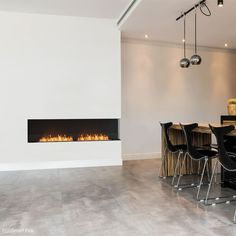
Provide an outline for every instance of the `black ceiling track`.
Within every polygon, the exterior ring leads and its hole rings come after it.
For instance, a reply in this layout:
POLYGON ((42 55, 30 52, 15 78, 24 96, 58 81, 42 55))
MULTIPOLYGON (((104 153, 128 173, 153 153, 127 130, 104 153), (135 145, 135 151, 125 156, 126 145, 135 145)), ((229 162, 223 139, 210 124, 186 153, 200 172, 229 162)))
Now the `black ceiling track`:
POLYGON ((179 20, 186 15, 192 11, 196 8, 200 6, 200 5, 205 3, 206 1, 207 0, 203 0, 201 1, 197 4, 195 5, 187 11, 181 14, 176 20, 177 22, 179 20))

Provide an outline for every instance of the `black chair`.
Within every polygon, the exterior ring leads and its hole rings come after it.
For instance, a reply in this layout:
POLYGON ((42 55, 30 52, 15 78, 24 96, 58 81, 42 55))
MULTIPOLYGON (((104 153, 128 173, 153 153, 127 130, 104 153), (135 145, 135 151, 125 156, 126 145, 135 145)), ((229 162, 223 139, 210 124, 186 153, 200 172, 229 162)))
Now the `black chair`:
MULTIPOLYGON (((166 162, 168 161, 167 159, 168 153, 166 152, 169 152, 173 154, 178 153, 178 156, 176 164, 174 170, 174 174, 172 180, 172 186, 174 183, 174 181, 177 173, 177 169, 180 162, 181 155, 184 155, 187 149, 187 145, 185 144, 177 145, 173 145, 170 140, 169 135, 169 130, 173 124, 172 122, 167 122, 169 123, 160 123, 160 124, 162 128, 165 144, 165 148, 162 157, 162 162, 159 171, 159 175, 161 178, 161 173, 165 172, 166 162), (164 167, 164 171, 163 169, 164 167)), ((162 177, 165 178, 166 178, 166 176, 162 177)))
POLYGON ((217 152, 211 149, 202 147, 194 147, 193 145, 192 138, 193 130, 198 127, 198 123, 194 123, 192 124, 184 125, 180 124, 182 128, 183 129, 187 144, 187 151, 185 155, 184 156, 177 184, 176 188, 177 187, 180 191, 184 188, 194 187, 198 187, 197 195, 196 197, 198 201, 199 197, 200 191, 203 183, 203 178, 207 167, 208 169, 207 173, 209 177, 209 169, 208 160, 216 157, 217 153, 217 152), (204 160, 204 163, 199 183, 196 186, 193 182, 190 186, 186 185, 183 187, 179 187, 180 185, 180 181, 183 171, 185 161, 187 156, 191 158, 194 161, 199 161, 204 160))
MULTIPOLYGON (((236 153, 227 152, 226 148, 225 147, 224 136, 234 130, 234 126, 232 125, 221 127, 214 127, 210 125, 209 126, 216 138, 218 147, 218 158, 214 165, 208 189, 205 201, 205 205, 210 205, 208 204, 209 196, 210 192, 217 165, 220 164, 221 167, 225 170, 233 172, 236 172, 236 153)), ((218 201, 222 198, 229 198, 229 196, 225 196, 227 197, 221 197, 213 198, 218 201)), ((217 203, 223 203, 221 202, 213 202, 212 205, 214 205, 217 203)), ((235 200, 235 195, 231 197, 235 200)), ((225 202, 230 203, 230 200, 225 202)))

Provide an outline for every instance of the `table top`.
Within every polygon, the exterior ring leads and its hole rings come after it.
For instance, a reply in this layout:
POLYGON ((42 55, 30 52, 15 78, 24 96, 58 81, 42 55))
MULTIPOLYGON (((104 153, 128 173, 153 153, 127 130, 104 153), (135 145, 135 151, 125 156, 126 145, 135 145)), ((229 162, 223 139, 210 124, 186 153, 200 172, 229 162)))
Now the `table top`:
MULTIPOLYGON (((193 132, 206 133, 211 134, 212 132, 209 126, 209 123, 202 123, 198 123, 198 127, 192 131, 195 131, 193 132)), ((230 125, 228 124, 222 125, 219 123, 210 123, 212 126, 216 127, 220 127, 230 125)), ((181 128, 180 124, 176 123, 174 123, 171 128, 181 130, 181 128)), ((228 134, 226 135, 232 136, 236 136, 236 130, 235 128, 235 130, 234 130, 228 134)), ((184 122, 183 124, 185 124, 184 122)), ((235 127, 236 128, 236 125, 235 127)))

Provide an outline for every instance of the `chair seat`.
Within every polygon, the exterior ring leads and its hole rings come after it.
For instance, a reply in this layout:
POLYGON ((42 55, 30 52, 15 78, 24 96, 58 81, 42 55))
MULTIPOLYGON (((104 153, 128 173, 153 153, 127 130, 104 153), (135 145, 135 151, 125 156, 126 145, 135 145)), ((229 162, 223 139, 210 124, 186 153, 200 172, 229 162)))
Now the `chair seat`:
POLYGON ((215 157, 217 157, 215 156, 219 153, 218 152, 211 149, 197 148, 197 150, 196 150, 202 157, 206 156, 210 158, 215 157))
POLYGON ((187 149, 187 145, 181 144, 179 145, 174 145, 174 148, 176 148, 176 150, 181 151, 186 151, 187 149))
POLYGON ((225 148, 227 152, 236 153, 236 145, 229 144, 225 144, 225 148))
POLYGON ((236 153, 228 152, 226 153, 228 154, 231 159, 232 157, 232 160, 236 161, 236 153))
POLYGON ((202 146, 205 147, 212 149, 212 148, 218 150, 218 145, 216 144, 207 144, 202 146))
POLYGON ((218 145, 216 144, 211 144, 210 147, 214 149, 218 150, 218 145))
MULTIPOLYGON (((226 159, 224 164, 226 163, 227 165, 227 169, 231 171, 234 171, 235 173, 236 169, 236 153, 231 152, 227 152, 228 158, 226 159)), ((226 165, 222 165, 224 166, 226 165)))

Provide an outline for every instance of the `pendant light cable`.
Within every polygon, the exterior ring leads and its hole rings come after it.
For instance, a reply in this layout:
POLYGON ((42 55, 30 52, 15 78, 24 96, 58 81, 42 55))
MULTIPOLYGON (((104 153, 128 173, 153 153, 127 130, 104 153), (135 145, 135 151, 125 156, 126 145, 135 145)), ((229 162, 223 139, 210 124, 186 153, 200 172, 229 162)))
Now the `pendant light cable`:
POLYGON ((195 30, 194 28, 195 32, 195 43, 194 47, 195 53, 190 59, 190 63, 193 65, 200 65, 202 60, 200 56, 200 55, 197 54, 197 7, 195 7, 195 18, 194 22, 195 30))
POLYGON ((184 45, 184 59, 183 57, 180 61, 180 67, 183 68, 188 68, 190 64, 190 60, 187 58, 186 57, 186 17, 184 14, 184 37, 183 41, 184 45))
POLYGON ((184 58, 186 58, 186 15, 184 15, 184 58))
POLYGON ((195 6, 195 54, 197 54, 197 9, 195 6))

